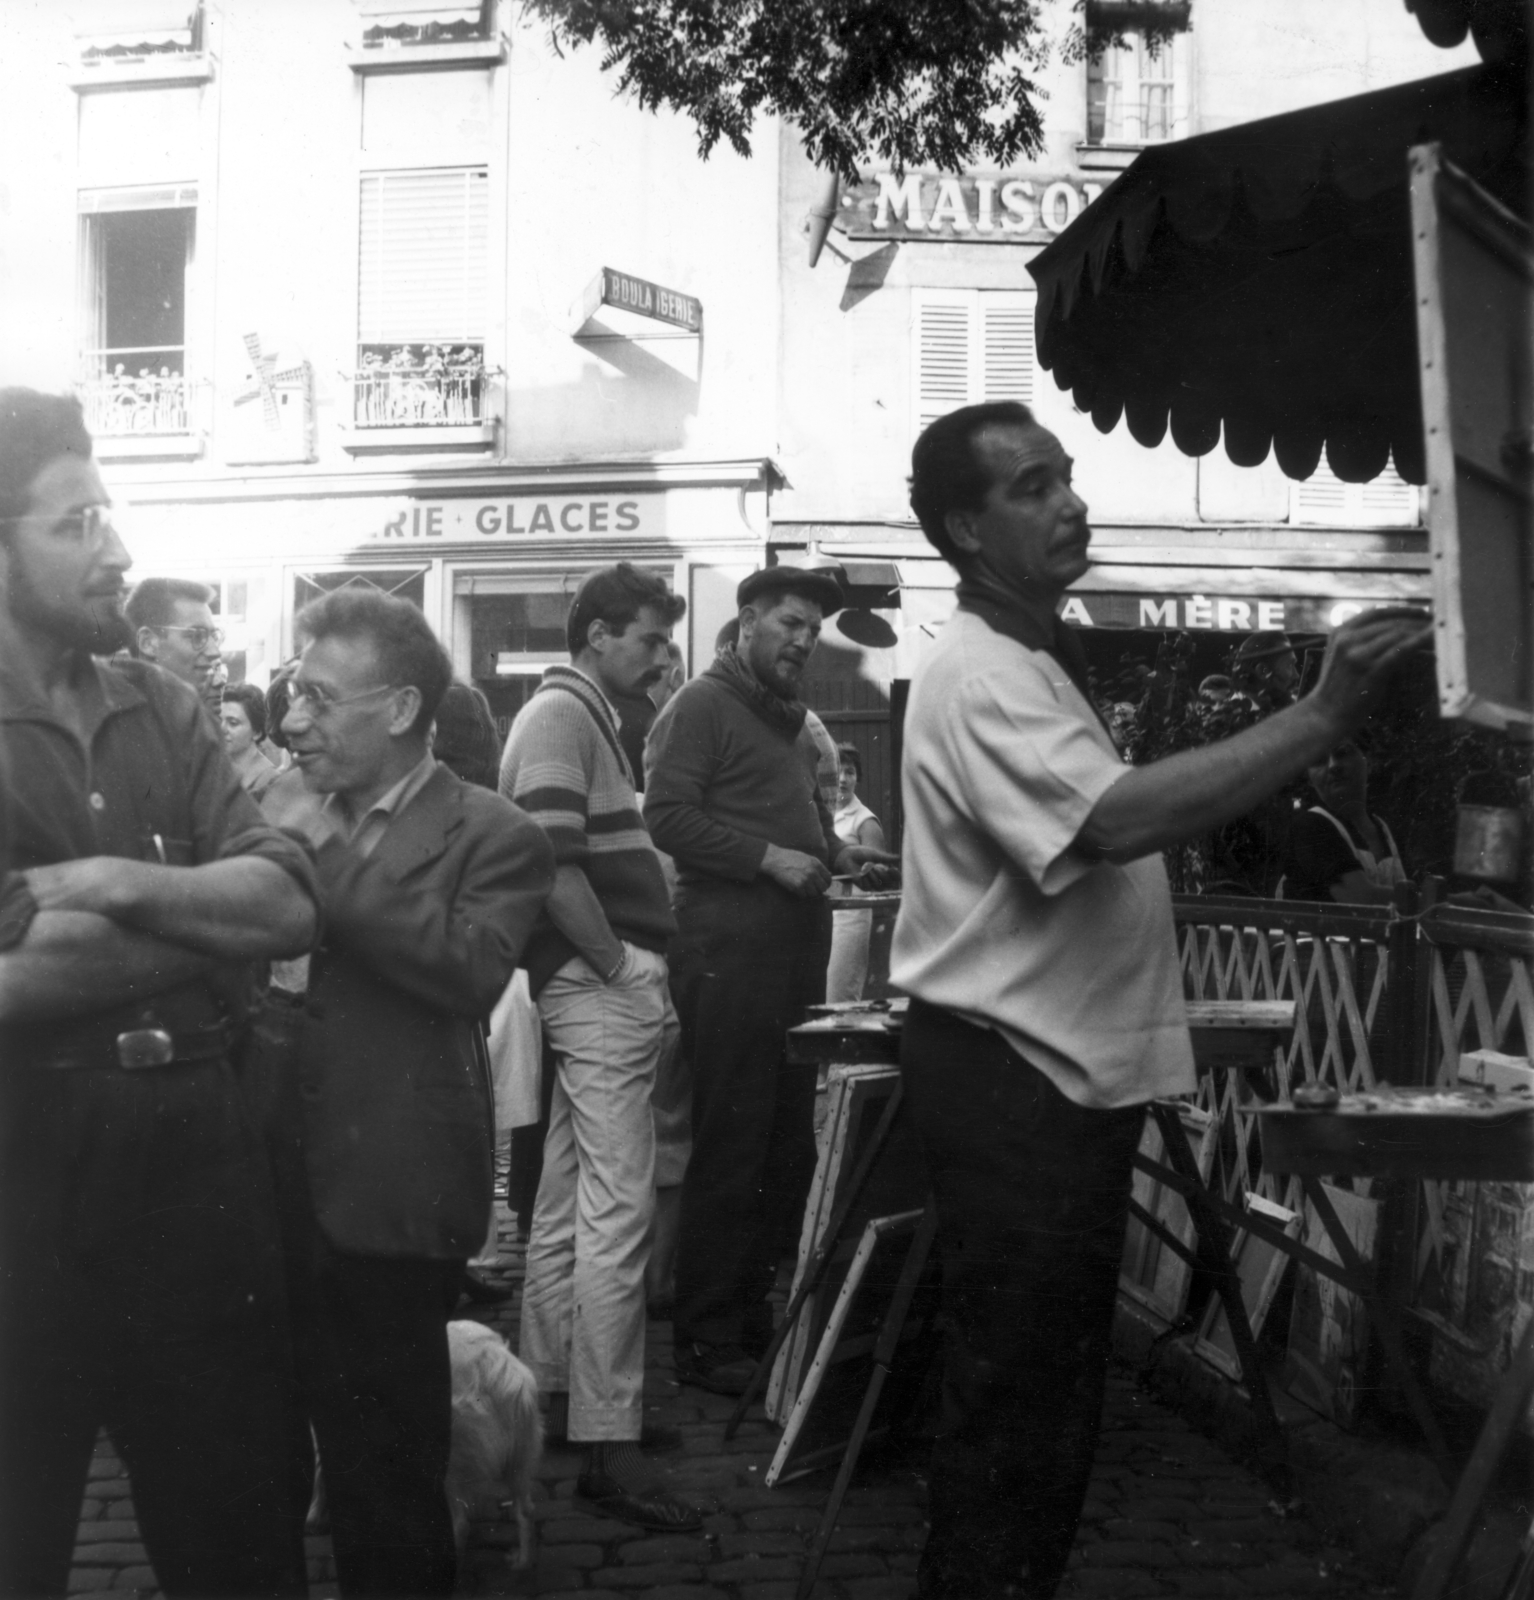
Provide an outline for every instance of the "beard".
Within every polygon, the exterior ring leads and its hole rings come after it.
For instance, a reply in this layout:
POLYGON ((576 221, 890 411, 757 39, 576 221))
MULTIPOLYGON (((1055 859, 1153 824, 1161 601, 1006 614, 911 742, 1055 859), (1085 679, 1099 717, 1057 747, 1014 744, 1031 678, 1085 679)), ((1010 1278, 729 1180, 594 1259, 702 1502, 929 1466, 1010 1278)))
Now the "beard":
POLYGON ((68 619, 70 642, 75 648, 97 656, 109 656, 132 646, 133 629, 125 617, 120 599, 100 599, 89 602, 84 612, 68 619))
POLYGON ((132 645, 133 631, 123 612, 123 595, 96 596, 69 605, 46 593, 32 581, 26 567, 18 563, 11 570, 7 596, 9 613, 19 621, 38 629, 73 651, 106 657, 132 645))

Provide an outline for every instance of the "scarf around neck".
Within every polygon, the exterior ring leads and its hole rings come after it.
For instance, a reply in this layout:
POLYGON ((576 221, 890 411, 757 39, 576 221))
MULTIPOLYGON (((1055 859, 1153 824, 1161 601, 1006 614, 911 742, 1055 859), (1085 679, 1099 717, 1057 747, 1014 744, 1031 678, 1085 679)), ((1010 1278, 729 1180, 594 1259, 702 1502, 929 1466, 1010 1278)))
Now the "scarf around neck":
POLYGON ((796 699, 785 699, 775 694, 760 682, 734 648, 718 651, 715 661, 706 671, 705 676, 715 676, 732 688, 769 725, 791 737, 796 737, 805 724, 806 707, 796 699))

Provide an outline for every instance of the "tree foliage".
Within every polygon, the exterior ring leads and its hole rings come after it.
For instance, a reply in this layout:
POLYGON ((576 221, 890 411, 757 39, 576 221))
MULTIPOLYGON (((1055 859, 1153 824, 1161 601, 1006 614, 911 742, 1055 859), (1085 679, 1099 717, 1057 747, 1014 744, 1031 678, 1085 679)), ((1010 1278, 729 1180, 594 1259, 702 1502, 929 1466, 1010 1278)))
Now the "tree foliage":
POLYGON ((545 22, 557 44, 600 46, 604 69, 617 72, 619 92, 632 92, 646 110, 668 107, 693 119, 705 158, 722 139, 744 156, 757 113, 777 114, 793 122, 816 164, 850 178, 872 157, 900 169, 923 166, 953 171, 984 163, 1004 167, 1043 148, 1035 79, 1048 54, 1040 18, 1048 0, 524 0, 524 8, 545 22))

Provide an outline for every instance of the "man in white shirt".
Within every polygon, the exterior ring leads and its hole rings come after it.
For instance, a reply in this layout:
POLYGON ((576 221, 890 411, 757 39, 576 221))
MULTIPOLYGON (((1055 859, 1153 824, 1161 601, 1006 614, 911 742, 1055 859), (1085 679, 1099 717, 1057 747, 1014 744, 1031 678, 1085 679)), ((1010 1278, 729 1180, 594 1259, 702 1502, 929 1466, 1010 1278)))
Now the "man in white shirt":
POLYGON ((1095 1449, 1134 1153, 1147 1100, 1192 1091, 1194 1078, 1162 849, 1241 815, 1348 735, 1373 705, 1394 667, 1429 636, 1423 619, 1374 613, 1339 628, 1313 694, 1231 739, 1138 768, 1124 766, 1089 697, 1081 647, 1055 615, 1066 589, 1088 569, 1090 529, 1061 444, 1016 402, 963 408, 928 427, 914 448, 910 502, 928 538, 960 573, 959 608, 916 673, 906 717, 903 761, 905 893, 894 940, 891 981, 913 997, 902 1043, 902 1074, 937 1198, 949 1330, 943 1429, 933 1454, 929 1537, 919 1576, 920 1600, 1053 1596, 1067 1562, 1095 1449))

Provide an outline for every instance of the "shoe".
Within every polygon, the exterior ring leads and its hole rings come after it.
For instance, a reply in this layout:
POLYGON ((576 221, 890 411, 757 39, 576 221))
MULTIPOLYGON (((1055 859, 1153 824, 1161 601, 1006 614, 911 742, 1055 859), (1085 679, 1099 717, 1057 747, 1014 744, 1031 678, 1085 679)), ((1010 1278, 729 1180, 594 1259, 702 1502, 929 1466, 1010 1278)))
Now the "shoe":
POLYGON ((460 1290, 460 1299, 474 1305, 485 1305, 499 1303, 512 1297, 514 1290, 509 1286, 498 1286, 465 1270, 460 1290))
POLYGON ((693 1385, 721 1395, 737 1396, 744 1393, 754 1375, 757 1365, 740 1345, 716 1345, 695 1342, 676 1345, 674 1356, 675 1371, 678 1382, 693 1385))
POLYGON ((659 1490, 632 1492, 624 1489, 616 1480, 603 1476, 584 1474, 577 1479, 576 1492, 603 1515, 655 1532, 691 1532, 702 1528, 703 1511, 659 1490))

